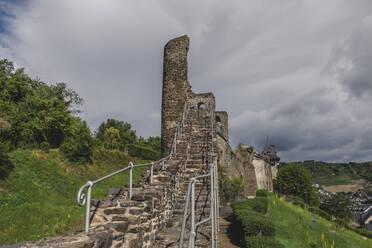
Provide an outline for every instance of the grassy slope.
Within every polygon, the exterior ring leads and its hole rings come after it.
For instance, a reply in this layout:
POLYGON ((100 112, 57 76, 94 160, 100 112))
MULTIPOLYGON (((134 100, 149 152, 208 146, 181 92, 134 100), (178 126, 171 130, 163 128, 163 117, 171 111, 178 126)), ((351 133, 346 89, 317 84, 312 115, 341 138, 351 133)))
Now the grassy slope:
POLYGON ((343 248, 368 248, 372 247, 372 239, 364 240, 362 236, 346 229, 337 229, 334 223, 327 221, 320 217, 316 217, 316 230, 312 230, 311 225, 312 225, 313 215, 308 211, 293 205, 281 199, 271 196, 269 199, 269 217, 274 223, 276 231, 276 239, 280 241, 285 247, 290 248, 320 247, 324 248, 328 247, 343 248), (334 241, 334 246, 331 245, 334 241))
MULTIPOLYGON (((79 188, 89 180, 94 180, 126 166, 130 158, 123 158, 121 154, 120 164, 116 161, 110 161, 103 163, 96 162, 92 165, 78 165, 67 162, 56 149, 47 154, 40 151, 20 150, 9 153, 15 167, 6 181, 0 181, 0 245, 11 244, 28 240, 35 241, 47 236, 53 236, 72 231, 82 230, 83 226, 84 212, 84 208, 78 207, 76 203, 76 195, 79 188)), ((121 187, 129 182, 129 172, 124 172, 94 186, 92 192, 92 198, 103 198, 107 196, 108 189, 112 187, 121 187)), ((138 167, 134 172, 134 181, 138 180, 143 169, 138 167)), ((133 160, 138 163, 144 161, 133 160)))

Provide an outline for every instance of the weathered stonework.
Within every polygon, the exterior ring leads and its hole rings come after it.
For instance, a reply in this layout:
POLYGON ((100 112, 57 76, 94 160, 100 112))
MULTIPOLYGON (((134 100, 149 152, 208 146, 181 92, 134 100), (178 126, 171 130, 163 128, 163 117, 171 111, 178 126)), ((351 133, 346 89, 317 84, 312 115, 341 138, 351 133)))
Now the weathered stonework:
MULTIPOLYGON (((138 248, 142 247, 149 248, 178 247, 178 241, 185 203, 185 199, 189 180, 193 177, 208 172, 211 164, 213 149, 218 151, 218 163, 225 167, 231 177, 244 176, 246 196, 252 196, 257 189, 264 188, 272 190, 272 177, 274 169, 268 164, 267 157, 243 146, 240 147, 237 153, 233 152, 228 142, 228 114, 223 111, 215 111, 215 96, 211 93, 196 94, 191 91, 191 87, 187 79, 187 54, 189 46, 189 39, 186 35, 172 40, 167 43, 164 50, 164 67, 162 101, 162 157, 168 157, 175 135, 177 126, 183 117, 184 123, 182 129, 177 135, 176 144, 177 149, 165 163, 164 171, 161 162, 154 163, 153 180, 150 184, 150 170, 145 171, 139 183, 133 186, 133 197, 129 200, 128 193, 128 188, 122 189, 110 190, 109 197, 102 200, 92 200, 89 235, 82 232, 72 233, 61 237, 47 238, 35 243, 29 242, 18 244, 12 247, 65 247, 96 248, 115 247, 138 248)), ((210 213, 210 179, 203 179, 196 182, 195 186, 196 196, 196 220, 206 219, 210 213)), ((211 243, 210 222, 199 226, 195 246, 200 247, 208 247, 211 243)), ((189 234, 187 230, 185 234, 185 246, 186 248, 189 234)), ((190 218, 187 218, 186 227, 190 226, 190 218)))
POLYGON ((228 115, 226 111, 215 111, 215 117, 217 133, 218 133, 228 142, 229 139, 228 134, 228 115))

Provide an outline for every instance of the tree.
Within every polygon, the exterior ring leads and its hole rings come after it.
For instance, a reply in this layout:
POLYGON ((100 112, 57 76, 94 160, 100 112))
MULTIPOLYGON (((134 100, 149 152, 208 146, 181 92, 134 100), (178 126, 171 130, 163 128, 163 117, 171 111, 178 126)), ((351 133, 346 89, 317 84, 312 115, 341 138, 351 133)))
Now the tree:
POLYGON ((118 130, 119 130, 120 142, 119 146, 118 148, 123 150, 124 149, 126 145, 135 143, 137 142, 137 138, 136 133, 135 131, 131 129, 131 124, 121 121, 113 119, 107 119, 107 121, 100 124, 100 125, 96 134, 96 138, 100 139, 103 143, 104 142, 106 129, 108 129, 112 127, 118 130))
POLYGON ((106 129, 104 133, 104 144, 105 148, 111 149, 115 149, 119 148, 120 136, 119 130, 113 127, 109 127, 111 128, 106 129))
POLYGON ((350 208, 351 204, 347 197, 342 193, 335 193, 337 194, 332 194, 329 196, 325 197, 319 207, 319 208, 340 219, 346 219, 350 217, 351 215, 350 208))
MULTIPOLYGON (((68 88, 65 83, 59 83, 49 86, 45 83, 38 80, 31 79, 27 74, 25 74, 23 69, 15 69, 13 63, 5 59, 0 61, 0 116, 2 120, 6 120, 10 125, 7 131, 0 134, 0 141, 5 142, 11 142, 13 148, 18 147, 23 144, 37 146, 43 142, 48 142, 52 147, 57 148, 64 141, 65 137, 70 136, 75 122, 73 120, 73 112, 78 112, 74 108, 82 103, 82 100, 75 91, 68 88)), ((3 128, 4 121, 0 121, 0 128, 3 128)))
POLYGON ((312 185, 310 176, 308 171, 303 168, 300 164, 291 163, 279 169, 277 177, 273 182, 274 184, 274 189, 280 193, 285 194, 297 196, 302 198, 307 204, 314 205, 319 205, 319 199, 315 193, 315 189, 312 185))
POLYGON ((72 162, 90 162, 91 160, 92 150, 94 143, 91 133, 85 121, 81 121, 80 119, 77 119, 78 126, 72 135, 66 138, 62 145, 61 144, 60 149, 65 156, 72 162))

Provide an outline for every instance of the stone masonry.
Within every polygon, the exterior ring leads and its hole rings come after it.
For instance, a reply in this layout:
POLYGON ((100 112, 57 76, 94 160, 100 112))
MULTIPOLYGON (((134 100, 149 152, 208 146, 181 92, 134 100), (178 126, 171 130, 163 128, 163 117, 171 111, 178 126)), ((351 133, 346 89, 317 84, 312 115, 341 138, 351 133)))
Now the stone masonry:
MULTIPOLYGON (((223 111, 215 111, 215 96, 211 93, 197 94, 193 92, 187 78, 187 53, 189 49, 189 38, 185 35, 167 42, 164 51, 164 67, 163 78, 161 131, 162 139, 162 157, 168 157, 163 170, 162 162, 156 162, 154 166, 153 182, 150 184, 150 170, 145 170, 139 183, 133 186, 133 198, 129 199, 128 187, 110 190, 108 198, 98 200, 92 200, 91 215, 90 220, 91 226, 89 234, 82 232, 71 233, 60 237, 46 238, 37 242, 25 242, 11 247, 70 247, 89 248, 118 247, 135 248, 144 247, 149 248, 178 247, 178 242, 183 214, 188 183, 192 177, 208 173, 212 159, 212 148, 218 153, 218 163, 227 168, 229 177, 243 176, 246 187, 246 196, 252 196, 257 188, 266 188, 272 191, 272 178, 271 167, 265 156, 242 146, 234 154, 228 142, 228 113, 223 111), (176 152, 169 157, 176 131, 183 116, 184 122, 182 133, 179 129, 176 140, 176 152)), ((196 187, 196 217, 197 221, 207 218, 210 212, 210 179, 197 180, 196 187)), ((211 241, 210 222, 199 227, 196 238, 196 247, 210 247, 211 241)), ((187 246, 189 232, 185 232, 185 248, 187 246)), ((189 229, 189 217, 185 226, 189 229)))

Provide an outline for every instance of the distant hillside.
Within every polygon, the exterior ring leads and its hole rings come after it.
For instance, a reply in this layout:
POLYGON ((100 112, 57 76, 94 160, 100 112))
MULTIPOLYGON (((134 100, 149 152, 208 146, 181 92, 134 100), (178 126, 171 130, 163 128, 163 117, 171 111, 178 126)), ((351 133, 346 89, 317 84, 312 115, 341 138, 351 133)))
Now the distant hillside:
MULTIPOLYGON (((318 184, 327 186, 336 185, 342 185, 355 184, 359 180, 358 182, 362 182, 372 184, 372 162, 368 162, 358 163, 354 162, 346 163, 330 163, 318 161, 306 161, 302 162, 293 162, 296 163, 303 164, 304 167, 309 171, 312 178, 313 182, 318 184)), ((283 166, 288 163, 281 163, 281 166, 283 166)))

